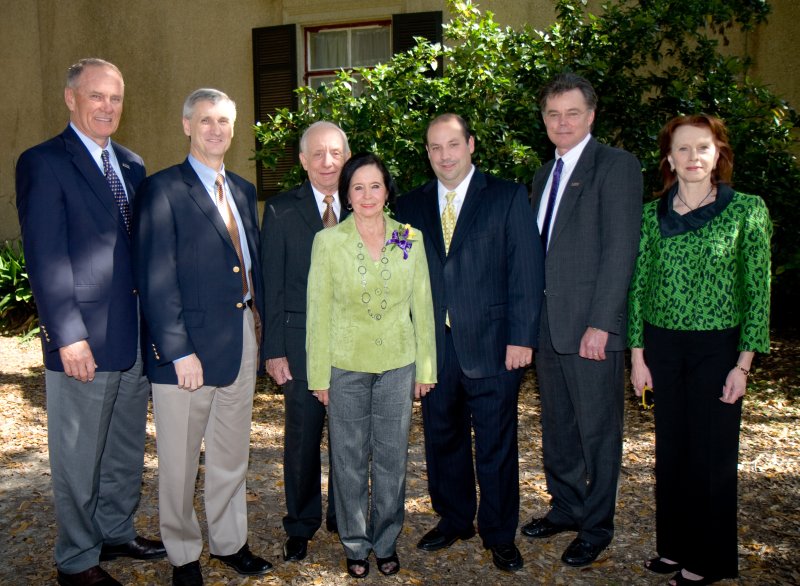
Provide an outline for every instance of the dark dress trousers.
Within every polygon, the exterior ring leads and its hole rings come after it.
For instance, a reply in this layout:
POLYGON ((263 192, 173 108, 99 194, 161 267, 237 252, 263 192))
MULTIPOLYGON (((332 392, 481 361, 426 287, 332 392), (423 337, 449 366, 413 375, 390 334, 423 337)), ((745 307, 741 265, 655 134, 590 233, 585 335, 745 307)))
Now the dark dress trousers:
MULTIPOLYGON (((536 368, 542 408, 543 454, 547 484, 552 500, 548 517, 554 524, 579 526, 579 537, 599 546, 606 546, 613 537, 613 521, 622 450, 625 333, 627 292, 637 251, 642 204, 642 176, 640 164, 631 153, 603 145, 591 137, 565 187, 552 230, 545 262, 546 287, 536 368), (588 326, 609 332, 605 361, 584 360, 578 354, 582 337, 588 326)), ((547 204, 543 192, 554 163, 550 161, 536 173, 533 183, 533 210, 547 204)))
MULTIPOLYGON (((65 573, 76 573, 97 565, 102 544, 116 545, 134 539, 133 517, 140 495, 147 408, 150 385, 141 374, 141 361, 137 361, 138 331, 138 308, 131 257, 131 240, 107 180, 76 132, 69 125, 63 133, 22 153, 16 165, 17 204, 28 273, 38 311, 46 376, 49 450, 58 533, 55 548, 56 565, 65 573), (86 339, 97 366, 95 379, 85 384, 65 375, 58 348, 86 339)), ((112 141, 129 201, 133 201, 146 172, 141 157, 112 141)))
MULTIPOLYGON (((306 297, 312 245, 315 234, 324 228, 310 182, 306 181, 301 186, 270 198, 266 203, 262 223, 262 259, 266 312, 264 316, 266 358, 287 357, 293 379, 284 385, 285 417, 284 450, 284 477, 287 512, 282 523, 287 535, 310 539, 321 525, 322 513, 320 478, 320 443, 326 415, 325 407, 308 391, 306 369, 306 297)), ((331 522, 336 521, 332 485, 329 478, 327 519, 331 522)), ((343 205, 341 221, 346 214, 343 205)))
POLYGON ((397 218, 418 228, 424 235, 433 299, 437 342, 438 384, 422 401, 429 489, 434 510, 440 515, 439 529, 448 534, 462 533, 471 528, 477 510, 479 531, 485 547, 514 541, 519 511, 517 427, 517 398, 523 370, 507 371, 505 367, 506 345, 536 347, 543 285, 543 266, 541 245, 524 186, 499 179, 475 170, 456 224, 449 252, 445 254, 436 179, 398 198, 397 218), (482 498, 478 509, 473 467, 471 429, 475 431, 475 468, 482 498), (445 318, 449 312, 450 328, 446 327, 445 318))

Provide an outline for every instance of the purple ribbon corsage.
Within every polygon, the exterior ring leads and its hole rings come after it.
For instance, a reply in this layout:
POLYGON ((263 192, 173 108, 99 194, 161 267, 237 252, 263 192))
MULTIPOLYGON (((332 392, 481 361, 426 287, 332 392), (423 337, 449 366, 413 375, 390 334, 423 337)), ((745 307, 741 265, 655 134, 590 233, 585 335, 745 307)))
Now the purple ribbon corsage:
POLYGON ((409 224, 405 224, 400 230, 395 230, 392 232, 392 236, 386 243, 386 245, 392 245, 402 250, 403 254, 403 259, 407 260, 409 251, 412 247, 413 239, 415 235, 409 224))

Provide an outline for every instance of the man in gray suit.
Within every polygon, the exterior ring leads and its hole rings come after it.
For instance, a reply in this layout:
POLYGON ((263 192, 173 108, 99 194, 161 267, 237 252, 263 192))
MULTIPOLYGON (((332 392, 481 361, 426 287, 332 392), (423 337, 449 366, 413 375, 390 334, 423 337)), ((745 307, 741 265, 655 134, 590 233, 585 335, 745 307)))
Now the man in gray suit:
POLYGON ((545 299, 542 312, 536 367, 542 407, 543 457, 548 490, 552 499, 549 514, 522 527, 522 534, 541 539, 566 530, 579 532, 562 555, 562 562, 577 567, 592 563, 613 538, 613 521, 622 450, 626 295, 637 251, 642 203, 642 178, 640 162, 631 154, 599 143, 590 135, 598 98, 588 80, 573 74, 561 74, 543 89, 540 105, 549 138, 556 146, 556 158, 538 170, 533 183, 533 205, 545 253, 545 299))
MULTIPOLYGON (((282 521, 287 536, 282 553, 285 561, 300 561, 306 557, 308 542, 320 527, 322 518, 320 447, 326 412, 325 408, 308 390, 306 376, 306 292, 313 240, 317 232, 340 221, 347 214, 337 193, 340 171, 350 155, 347 136, 336 124, 319 120, 305 131, 300 142, 300 158, 309 179, 298 187, 270 198, 265 207, 262 224, 262 263, 265 288, 265 341, 268 373, 283 389, 285 408, 284 458, 284 484, 287 512, 282 521)), ((333 493, 329 482, 326 525, 329 532, 337 529, 333 493)))

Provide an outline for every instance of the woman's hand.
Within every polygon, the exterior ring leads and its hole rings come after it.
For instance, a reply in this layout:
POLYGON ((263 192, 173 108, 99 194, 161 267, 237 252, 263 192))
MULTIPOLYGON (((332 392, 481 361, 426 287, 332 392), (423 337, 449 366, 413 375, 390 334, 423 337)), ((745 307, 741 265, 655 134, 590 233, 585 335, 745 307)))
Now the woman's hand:
POLYGON ((327 407, 329 402, 328 389, 322 390, 313 390, 313 394, 323 405, 327 407))
POLYGON ((746 390, 748 374, 751 367, 754 356, 754 352, 748 351, 741 351, 736 364, 729 372, 722 390, 722 395, 720 399, 723 403, 733 404, 744 396, 746 390))
POLYGON ((630 380, 637 397, 641 397, 644 387, 653 388, 652 377, 644 359, 644 353, 643 348, 631 348, 631 375, 630 380))
POLYGON ((435 384, 430 384, 415 382, 414 397, 417 401, 429 393, 435 386, 435 384))

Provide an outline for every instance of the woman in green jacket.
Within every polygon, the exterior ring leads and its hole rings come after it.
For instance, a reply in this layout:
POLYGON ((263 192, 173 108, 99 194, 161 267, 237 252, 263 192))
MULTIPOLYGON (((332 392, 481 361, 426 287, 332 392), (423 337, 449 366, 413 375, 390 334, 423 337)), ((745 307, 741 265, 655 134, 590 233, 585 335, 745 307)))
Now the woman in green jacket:
POLYGON ((702 114, 673 118, 660 134, 661 168, 664 186, 661 199, 645 205, 638 258, 629 294, 628 344, 631 348, 631 381, 638 396, 648 386, 655 392, 657 556, 644 565, 656 573, 675 573, 669 584, 707 584, 738 575, 737 528, 737 461, 742 402, 754 353, 769 351, 770 240, 772 227, 763 199, 737 192, 729 186, 732 173, 732 153, 722 120, 702 114))
POLYGON ((403 523, 408 436, 413 400, 430 392, 436 381, 436 363, 433 308, 426 256, 421 235, 408 225, 402 226, 384 213, 384 206, 394 194, 393 182, 385 166, 374 154, 359 154, 350 159, 342 169, 338 191, 353 213, 335 227, 319 232, 315 237, 308 281, 307 338, 308 387, 328 409, 333 482, 336 498, 338 530, 347 558, 347 571, 354 578, 365 578, 369 572, 368 556, 373 550, 379 571, 388 576, 400 570, 395 544, 403 523))

